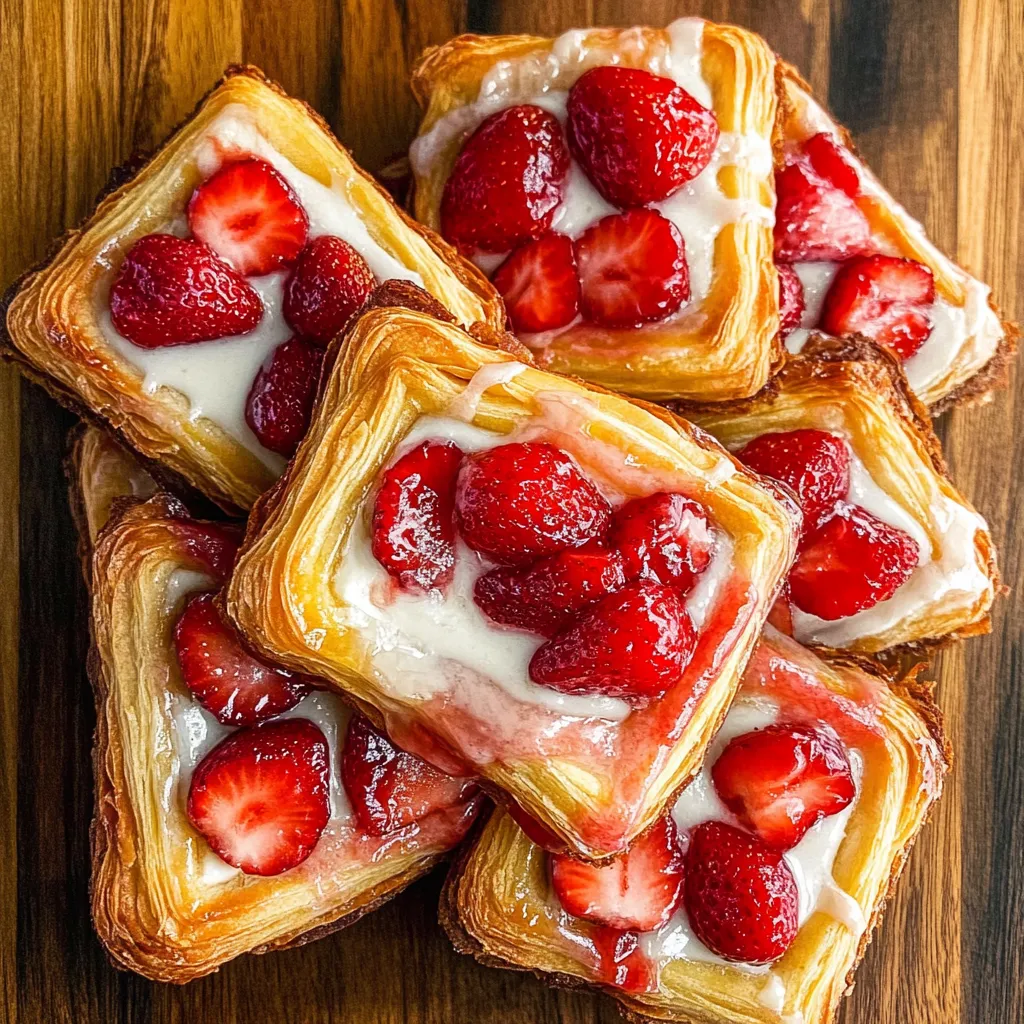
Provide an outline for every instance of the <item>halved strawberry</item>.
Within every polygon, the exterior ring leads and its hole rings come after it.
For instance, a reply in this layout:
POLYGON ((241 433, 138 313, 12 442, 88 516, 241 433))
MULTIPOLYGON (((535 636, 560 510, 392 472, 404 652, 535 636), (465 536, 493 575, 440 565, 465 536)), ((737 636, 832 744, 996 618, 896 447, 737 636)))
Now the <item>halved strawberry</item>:
POLYGON ((665 318, 678 310, 690 297, 689 277, 683 237, 674 224, 654 210, 635 209, 604 217, 585 231, 574 243, 581 288, 581 308, 584 318, 605 326, 636 326, 665 318))
POLYGON ((404 590, 420 592, 446 588, 453 578, 455 559, 455 531, 453 519, 456 483, 464 453, 453 442, 427 440, 402 456, 384 472, 374 506, 371 530, 373 555, 404 590))
POLYGON ((638 207, 666 199, 707 167, 720 136, 716 115, 672 80, 641 69, 602 65, 585 72, 570 89, 567 106, 567 133, 570 150, 600 194, 618 208, 638 207))
POLYGON ((301 864, 312 853, 330 817, 328 742, 319 728, 308 720, 293 717, 235 731, 210 751, 194 771, 187 802, 187 817, 221 859, 249 874, 273 876, 301 864))
POLYGON ((615 511, 608 543, 622 553, 627 579, 647 578, 671 587, 682 593, 686 593, 709 564, 713 553, 714 539, 705 509, 696 502, 677 493, 659 492, 645 497, 631 500, 615 511))
POLYGON ((793 603, 804 611, 826 620, 836 620, 870 607, 891 597, 909 578, 918 564, 919 548, 914 539, 902 530, 886 523, 862 507, 841 504, 834 515, 815 531, 806 536, 789 578, 793 603))
POLYGON ((226 163, 194 191, 187 208, 188 221, 192 234, 233 266, 240 274, 256 276, 266 274, 295 259, 305 245, 308 231, 308 219, 304 209, 285 179, 266 161, 255 157, 226 163))
POLYGON ((780 332, 785 335, 800 326, 805 309, 805 303, 802 282, 795 270, 790 264, 780 263, 776 265, 779 282, 780 332))
POLYGON ((795 878, 782 853, 768 846, 758 839, 730 825, 716 821, 707 821, 692 829, 685 861, 685 907, 690 924, 695 934, 711 951, 724 959, 753 965, 770 963, 780 958, 792 943, 798 930, 799 894, 795 878))
POLYGON ((286 285, 282 309, 283 315, 290 327, 308 341, 325 347, 344 327, 353 314, 357 312, 375 287, 375 279, 369 265, 355 248, 339 237, 323 235, 312 240, 302 252, 286 285))
POLYGON ((474 601, 490 619, 500 624, 539 633, 547 637, 553 636, 568 624, 581 610, 626 584, 622 555, 592 542, 581 548, 567 550, 545 558, 526 568, 499 567, 481 575, 474 585, 474 601))
POLYGON ((936 297, 933 273, 928 267, 913 260, 879 254, 854 258, 839 269, 825 297, 820 322, 822 330, 835 335, 858 333, 892 349, 903 359, 909 358, 924 344, 931 332, 933 323, 930 311, 936 297))
POLYGON ((398 749, 361 714, 353 714, 348 727, 341 757, 341 778, 358 823, 363 830, 373 835, 380 836, 420 820, 434 811, 448 808, 468 798, 475 786, 471 781, 448 776, 416 756, 398 749))
POLYGON ((486 118, 465 142, 443 191, 440 213, 442 235, 464 253, 471 254, 477 250, 500 254, 549 232, 556 208, 562 200, 570 159, 558 119, 541 107, 526 104, 509 107, 486 118))
POLYGON ((546 442, 504 444, 466 457, 458 481, 456 515, 464 539, 470 547, 504 565, 525 565, 568 548, 577 548, 605 534, 612 514, 609 503, 567 453, 546 442))
POLYGON ((674 590, 644 579, 602 599, 562 632, 542 645, 532 657, 528 672, 534 681, 563 693, 619 697, 635 707, 643 707, 662 696, 676 682, 691 659, 696 646, 696 633, 681 599, 674 590))
POLYGON ((675 822, 667 815, 660 819, 632 845, 626 854, 600 865, 585 863, 566 855, 550 856, 553 887, 563 908, 572 915, 622 930, 651 931, 667 922, 681 901, 683 893, 683 855, 675 822))
POLYGON ((858 171, 846 149, 840 145, 832 135, 823 131, 811 137, 804 143, 803 148, 814 170, 831 184, 852 198, 856 198, 860 192, 860 183, 858 171))
POLYGON ((155 348, 211 340, 244 334, 258 327, 263 315, 263 303, 258 293, 234 270, 215 255, 204 243, 158 233, 144 236, 134 243, 124 258, 112 285, 109 298, 112 321, 117 331, 134 344, 144 348, 155 348))
POLYGON ((526 243, 512 252, 495 273, 493 282, 503 298, 515 332, 532 333, 554 329, 570 323, 578 314, 580 291, 572 240, 565 235, 550 233, 535 241, 526 243))
POLYGON ((275 348, 269 366, 261 367, 248 394, 245 409, 246 422, 261 444, 266 448, 288 458, 294 453, 309 425, 324 354, 323 350, 296 336, 275 348))
POLYGON ((868 220, 855 201, 816 172, 806 160, 797 160, 777 172, 775 181, 777 194, 776 217, 774 231, 776 260, 780 262, 815 261, 841 261, 863 252, 870 243, 871 229, 868 220))
POLYGON ((856 790, 849 758, 841 742, 832 732, 805 726, 778 724, 732 738, 712 766, 712 780, 720 798, 742 823, 770 846, 785 851, 797 845, 811 827, 824 818, 840 812, 853 800, 856 790))
POLYGON ((196 699, 222 723, 230 725, 250 725, 283 712, 297 704, 309 691, 308 681, 295 673, 270 665, 248 653, 242 646, 234 630, 225 620, 214 603, 215 595, 206 593, 191 597, 175 626, 174 637, 177 656, 184 681, 196 699))
POLYGON ((850 455, 847 443, 840 437, 823 430, 803 428, 794 430, 764 434, 754 439, 736 453, 737 458, 756 472, 787 484, 797 495, 804 518, 804 533, 810 533, 832 515, 838 502, 846 497, 850 484, 850 455))

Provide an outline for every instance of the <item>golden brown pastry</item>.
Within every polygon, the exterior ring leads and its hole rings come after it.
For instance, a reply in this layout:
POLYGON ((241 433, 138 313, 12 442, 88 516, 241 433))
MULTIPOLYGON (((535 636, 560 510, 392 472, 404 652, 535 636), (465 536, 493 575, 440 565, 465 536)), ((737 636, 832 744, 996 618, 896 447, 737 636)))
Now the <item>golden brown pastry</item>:
POLYGON ((227 611, 253 647, 281 664, 325 678, 365 708, 402 746, 455 773, 478 772, 507 799, 592 859, 614 854, 647 825, 695 769, 731 698, 740 673, 795 551, 795 522, 789 509, 703 432, 662 410, 532 367, 526 354, 483 345, 454 323, 439 320, 418 290, 392 282, 341 339, 309 432, 281 481, 257 504, 226 598, 227 611))
POLYGON ((707 1024, 826 1024, 833 1019, 920 829, 941 788, 949 759, 930 692, 909 677, 891 687, 866 663, 830 654, 823 660, 770 630, 756 651, 725 724, 710 749, 706 769, 680 796, 667 820, 629 851, 622 887, 533 843, 500 807, 451 871, 442 900, 441 919, 456 946, 489 965, 528 970, 556 984, 595 984, 616 998, 631 1021, 663 1020, 707 1024), (784 750, 808 755, 787 783, 805 799, 793 801, 787 788, 768 790, 784 750), (661 921, 650 931, 615 929, 601 922, 616 915, 619 923, 661 921))
POLYGON ((899 645, 931 646, 935 642, 989 632, 989 609, 999 585, 993 543, 986 523, 950 480, 926 411, 912 394, 896 357, 862 339, 835 340, 815 336, 761 395, 731 408, 690 408, 685 412, 749 465, 766 476, 776 475, 797 490, 804 506, 805 530, 802 548, 790 576, 794 633, 798 640, 870 653, 899 645), (778 447, 801 435, 807 448, 783 455, 778 447))
POLYGON ((66 234, 53 258, 21 279, 5 301, 7 354, 63 403, 113 429, 125 444, 177 474, 228 510, 244 510, 277 476, 304 423, 275 421, 264 399, 269 389, 279 408, 307 410, 314 397, 321 347, 338 326, 331 318, 357 306, 376 282, 400 275, 422 284, 462 322, 504 323, 503 306, 483 276, 439 239, 406 216, 336 140, 323 120, 305 104, 288 96, 254 67, 232 67, 186 122, 126 182, 122 178, 81 227, 66 234))
POLYGON ((729 399, 750 395, 762 386, 779 363, 777 279, 772 258, 773 140, 777 111, 775 55, 761 37, 736 27, 684 17, 665 28, 573 30, 557 38, 463 35, 425 52, 413 72, 412 86, 425 112, 419 135, 411 147, 416 215, 492 273, 514 243, 527 239, 495 275, 518 334, 545 369, 572 373, 612 389, 645 398, 729 399), (552 140, 515 176, 522 149, 512 149, 510 127, 493 118, 514 118, 513 105, 544 125, 552 140), (666 286, 668 235, 681 233, 689 287, 685 296, 666 286), (605 116, 587 143, 575 128, 574 104, 583 94, 577 83, 588 71, 589 109, 602 107, 605 116), (534 201, 534 226, 508 225, 517 195, 526 204, 548 168, 547 190, 534 201), (471 152, 480 167, 492 152, 508 152, 508 180, 463 168, 471 152), (481 226, 481 208, 500 211, 507 220, 486 234, 481 226), (682 139, 671 133, 639 137, 645 125, 679 123, 682 139), (608 75, 633 81, 595 83, 596 68, 608 75), (574 280, 578 271, 579 297, 557 282, 574 280), (614 163, 628 149, 638 164, 614 163), (701 157, 673 163, 681 149, 701 157), (627 125, 611 123, 628 109, 627 125), (631 135, 626 146, 615 132, 631 135))

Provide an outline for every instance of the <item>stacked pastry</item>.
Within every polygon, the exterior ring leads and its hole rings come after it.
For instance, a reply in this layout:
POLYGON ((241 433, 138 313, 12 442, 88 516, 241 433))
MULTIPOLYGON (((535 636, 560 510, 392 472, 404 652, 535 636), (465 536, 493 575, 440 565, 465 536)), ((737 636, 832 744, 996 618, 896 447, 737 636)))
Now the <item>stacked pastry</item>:
POLYGON ((949 767, 931 688, 917 681, 923 652, 986 630, 999 579, 987 525, 949 479, 928 413, 989 397, 1014 347, 983 285, 937 251, 858 159, 848 137, 757 35, 689 18, 663 29, 582 30, 559 37, 460 37, 423 55, 412 80, 426 116, 411 149, 416 223, 356 165, 318 117, 249 68, 233 68, 178 131, 6 298, 6 348, 30 375, 97 425, 76 438, 71 466, 92 598, 97 738, 92 915, 114 961, 157 979, 187 982, 239 954, 304 942, 369 910, 461 843, 439 914, 455 945, 484 962, 609 991, 636 1020, 829 1022, 949 767), (206 498, 224 515, 195 518, 206 498))

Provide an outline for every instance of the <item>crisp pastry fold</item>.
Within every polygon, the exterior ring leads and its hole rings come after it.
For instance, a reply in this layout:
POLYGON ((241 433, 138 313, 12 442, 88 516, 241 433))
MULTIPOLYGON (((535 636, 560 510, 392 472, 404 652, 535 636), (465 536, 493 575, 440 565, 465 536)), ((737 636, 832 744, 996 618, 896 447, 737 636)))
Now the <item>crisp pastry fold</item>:
POLYGON ((115 185, 81 227, 67 233, 48 262, 28 273, 9 291, 4 304, 6 354, 63 403, 109 428, 144 458, 178 475, 230 512, 244 510, 277 477, 284 460, 261 445, 242 416, 246 395, 272 343, 283 342, 289 332, 280 320, 275 274, 262 278, 263 320, 249 335, 155 349, 142 348, 118 333, 111 319, 108 296, 125 254, 138 239, 153 233, 185 234, 188 198, 217 164, 253 153, 272 164, 306 205, 311 237, 325 233, 343 236, 368 260, 377 279, 400 274, 420 282, 462 322, 486 321, 500 327, 504 319, 503 305, 482 274, 428 230, 413 222, 351 157, 314 110, 286 94, 254 67, 232 67, 194 112, 145 163, 111 179, 115 185))
POLYGON ((798 640, 871 653, 894 647, 915 646, 921 648, 990 631, 989 610, 999 586, 995 549, 986 523, 950 479, 926 411, 911 391, 897 359, 885 350, 859 338, 833 339, 815 335, 760 395, 730 407, 686 407, 684 412, 734 452, 761 435, 805 429, 822 430, 846 439, 851 455, 851 501, 866 507, 882 520, 908 532, 920 546, 920 564, 889 599, 847 617, 828 622, 794 609, 794 631, 798 640))
MULTIPOLYGON (((819 657, 769 628, 750 661, 733 709, 749 723, 770 712, 789 722, 828 725, 842 738, 860 766, 856 798, 841 824, 830 832, 828 817, 786 857, 801 863, 801 886, 819 884, 816 901, 804 912, 796 936, 784 954, 769 965, 755 966, 721 960, 694 937, 684 906, 658 931, 640 936, 630 961, 612 962, 612 943, 602 942, 601 928, 564 911, 553 887, 547 854, 499 807, 452 868, 442 898, 440 918, 457 948, 489 965, 531 971, 552 984, 593 984, 617 999, 629 1020, 759 1024, 827 1024, 832 1021, 897 881, 913 843, 941 789, 950 758, 929 688, 915 682, 914 673, 890 686, 881 668, 864 659, 824 653, 819 657), (631 966, 616 981, 615 970, 626 962, 631 966), (625 977, 633 992, 619 987, 625 977)), ((701 821, 700 807, 715 803, 698 797, 687 808, 684 790, 676 813, 681 831, 701 821)), ((708 760, 721 753, 715 744, 708 760)))
MULTIPOLYGON (((762 38, 738 27, 682 18, 667 28, 595 29, 571 31, 555 39, 523 35, 484 37, 465 34, 424 52, 413 72, 412 86, 425 114, 410 153, 415 182, 414 211, 423 223, 440 230, 442 193, 465 138, 490 114, 516 103, 536 103, 564 118, 566 90, 588 69, 608 64, 644 69, 676 80, 714 111, 722 134, 710 166, 662 205, 661 210, 684 234, 691 287, 690 302, 663 321, 623 328, 575 321, 566 328, 521 336, 543 368, 574 374, 617 391, 653 400, 684 397, 706 400, 739 398, 756 392, 780 363, 778 284, 772 256, 772 212, 774 204, 772 144, 777 115, 776 58, 762 38)), ((572 236, 614 208, 601 201, 591 186, 581 187, 582 170, 572 167, 561 222, 572 236), (590 202, 590 215, 582 217, 578 207, 590 202)))
POLYGON ((693 774, 731 699, 742 668, 794 554, 796 525, 788 508, 704 432, 660 409, 537 369, 513 340, 490 337, 484 346, 457 325, 430 314, 442 312, 415 288, 392 281, 341 338, 308 434, 280 482, 257 503, 226 596, 226 609, 249 643, 280 664, 327 679, 379 721, 400 745, 458 774, 478 772, 502 799, 512 800, 590 859, 612 855, 648 825, 671 794, 693 774), (492 625, 481 616, 457 566, 453 592, 442 601, 398 595, 370 549, 371 512, 380 475, 402 449, 432 437, 453 439, 470 451, 526 440, 550 442, 569 454, 587 472, 627 498, 662 491, 680 492, 704 506, 718 541, 707 584, 687 607, 700 626, 694 658, 662 698, 635 710, 618 699, 592 696, 564 697, 527 676, 532 637, 492 625))
MULTIPOLYGON (((236 544, 224 526, 189 519, 179 501, 159 492, 152 499, 120 507, 96 541, 92 566, 92 649, 90 668, 98 707, 94 757, 96 807, 92 830, 91 912, 98 935, 115 963, 155 980, 183 983, 210 973, 241 953, 266 951, 305 943, 356 920, 432 867, 467 832, 480 800, 469 796, 383 837, 369 834, 357 825, 338 777, 340 748, 350 711, 333 695, 314 690, 287 714, 314 722, 327 738, 330 749, 331 809, 328 823, 308 860, 273 877, 244 873, 219 858, 189 821, 185 808, 191 773, 214 743, 230 732, 194 700, 182 680, 171 633, 188 594, 212 586, 236 544)), ((78 446, 82 497, 90 522, 98 522, 124 469, 111 449, 94 433, 78 446)))

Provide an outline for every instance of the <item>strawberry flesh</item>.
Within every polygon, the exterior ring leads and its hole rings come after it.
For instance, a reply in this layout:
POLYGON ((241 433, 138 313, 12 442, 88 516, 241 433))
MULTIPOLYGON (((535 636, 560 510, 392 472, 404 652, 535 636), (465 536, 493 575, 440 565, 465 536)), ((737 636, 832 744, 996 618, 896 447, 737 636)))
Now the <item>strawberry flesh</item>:
POLYGON ((263 315, 263 305, 259 294, 234 270, 220 259, 202 242, 157 233, 144 236, 132 245, 121 264, 110 291, 110 310, 113 323, 118 332, 134 344, 147 349, 194 343, 245 334, 258 327, 263 315))
POLYGON ((815 171, 833 186, 852 198, 856 198, 860 192, 859 174, 847 152, 830 134, 823 132, 815 135, 804 143, 803 149, 815 171))
POLYGON ((551 853, 562 853, 566 851, 568 845, 552 831, 524 810, 521 806, 514 802, 510 802, 506 807, 508 813, 532 843, 551 853))
POLYGON ((520 246, 500 265, 493 278, 493 283, 502 296, 513 328, 518 333, 534 333, 559 328, 571 322, 578 315, 580 291, 572 240, 565 235, 550 233, 537 240, 520 246))
POLYGON ((804 293, 802 283, 797 273, 791 265, 779 262, 776 266, 779 282, 780 330, 783 336, 800 326, 805 309, 804 293))

